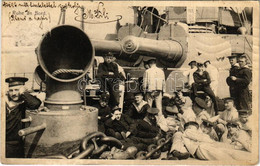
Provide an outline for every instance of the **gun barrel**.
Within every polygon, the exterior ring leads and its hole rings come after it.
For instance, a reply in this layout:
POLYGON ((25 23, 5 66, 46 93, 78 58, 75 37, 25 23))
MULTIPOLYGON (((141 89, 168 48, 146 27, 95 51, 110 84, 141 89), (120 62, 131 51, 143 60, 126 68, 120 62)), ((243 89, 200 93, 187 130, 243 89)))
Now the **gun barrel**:
POLYGON ((158 58, 161 58, 166 60, 177 61, 181 58, 183 54, 183 50, 181 44, 176 41, 168 40, 156 40, 145 38, 140 38, 132 36, 128 36, 123 39, 121 43, 123 52, 127 54, 134 54, 134 53, 145 56, 150 56, 158 58))

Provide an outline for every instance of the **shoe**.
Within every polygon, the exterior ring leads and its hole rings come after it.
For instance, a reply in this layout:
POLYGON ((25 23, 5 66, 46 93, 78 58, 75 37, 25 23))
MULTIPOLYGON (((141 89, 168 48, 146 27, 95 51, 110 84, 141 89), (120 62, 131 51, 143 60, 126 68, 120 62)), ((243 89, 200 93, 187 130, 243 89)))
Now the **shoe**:
POLYGON ((171 154, 167 154, 167 158, 164 160, 177 160, 179 159, 171 154))
POLYGON ((184 160, 189 158, 190 157, 190 153, 187 152, 183 153, 182 153, 176 150, 175 149, 172 153, 173 156, 178 158, 180 160, 184 160))

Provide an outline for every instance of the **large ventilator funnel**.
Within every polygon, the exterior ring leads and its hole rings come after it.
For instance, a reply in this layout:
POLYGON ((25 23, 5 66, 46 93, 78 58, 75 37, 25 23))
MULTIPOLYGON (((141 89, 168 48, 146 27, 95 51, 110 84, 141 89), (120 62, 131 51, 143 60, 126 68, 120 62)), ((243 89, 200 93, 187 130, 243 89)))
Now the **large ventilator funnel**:
POLYGON ((62 25, 54 28, 50 31, 44 35, 37 49, 37 55, 38 61, 40 65, 43 70, 48 76, 46 84, 46 96, 45 105, 62 105, 66 104, 70 105, 81 104, 82 102, 78 88, 78 80, 86 74, 90 68, 94 58, 94 49, 89 38, 83 31, 78 28, 72 26, 66 25, 62 25))

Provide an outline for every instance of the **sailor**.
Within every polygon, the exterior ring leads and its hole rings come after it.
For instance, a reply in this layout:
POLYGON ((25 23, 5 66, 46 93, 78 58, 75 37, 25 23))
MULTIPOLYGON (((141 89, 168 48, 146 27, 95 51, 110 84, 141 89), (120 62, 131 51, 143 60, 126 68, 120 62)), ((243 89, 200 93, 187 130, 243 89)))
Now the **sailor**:
POLYGON ((214 109, 216 114, 219 111, 217 102, 216 97, 210 86, 211 82, 211 79, 208 72, 206 70, 205 72, 204 65, 201 63, 197 63, 197 65, 198 69, 195 71, 193 75, 194 79, 195 82, 192 84, 193 94, 194 98, 198 96, 197 91, 200 90, 204 91, 212 100, 214 104, 214 109))
POLYGON ((252 140, 250 135, 245 131, 240 129, 238 121, 229 121, 227 124, 227 126, 228 132, 231 138, 231 144, 235 145, 235 148, 239 150, 243 150, 251 152, 252 150, 252 140))
POLYGON ((98 131, 105 132, 105 128, 104 124, 107 119, 111 118, 111 109, 108 105, 109 98, 109 94, 103 93, 100 97, 98 106, 96 106, 98 109, 98 131))
POLYGON ((212 122, 208 120, 204 119, 202 119, 202 123, 201 123, 200 127, 203 133, 207 134, 211 137, 210 138, 216 141, 219 141, 219 139, 213 127, 216 125, 212 122))
POLYGON ((214 118, 217 122, 218 124, 216 126, 216 130, 220 132, 217 133, 219 133, 219 137, 221 137, 223 133, 224 133, 226 129, 225 126, 226 126, 228 121, 237 120, 238 120, 238 112, 234 106, 234 99, 230 97, 224 99, 225 105, 225 110, 223 112, 219 113, 220 114, 214 117, 216 118, 214 118))
POLYGON ((167 91, 166 90, 165 79, 165 75, 163 71, 156 66, 156 59, 150 59, 148 62, 150 68, 145 71, 143 78, 143 87, 145 94, 146 100, 150 106, 151 108, 154 100, 156 105, 157 106, 155 107, 159 109, 158 117, 162 117, 162 98, 163 92, 167 91))
POLYGON ((124 146, 136 146, 138 150, 147 150, 147 147, 151 144, 155 144, 159 139, 161 135, 161 131, 159 126, 157 125, 157 121, 156 116, 158 115, 159 111, 157 108, 148 108, 146 116, 142 119, 138 120, 134 123, 132 123, 130 128, 131 134, 129 138, 129 139, 126 140, 126 145, 124 146))
POLYGON ((252 135, 252 130, 253 124, 252 115, 250 115, 252 111, 250 110, 240 110, 238 111, 239 113, 239 123, 238 121, 241 130, 244 130, 248 132, 251 137, 252 135))
POLYGON ((97 74, 97 78, 101 83, 101 90, 104 92, 102 93, 109 92, 110 96, 109 106, 112 108, 119 105, 120 99, 120 93, 119 86, 120 82, 124 80, 125 79, 124 75, 120 71, 117 64, 113 62, 116 60, 113 53, 110 52, 104 55, 104 63, 99 64, 97 74))
POLYGON ((235 90, 237 94, 236 98, 238 103, 237 103, 236 107, 238 110, 243 109, 247 109, 247 110, 251 109, 251 98, 249 90, 249 85, 251 81, 252 77, 252 72, 247 65, 247 58, 245 53, 238 58, 238 61, 240 68, 237 74, 237 76, 232 76, 230 77, 232 81, 234 81, 235 86, 235 90))
POLYGON ((105 122, 106 130, 106 134, 110 136, 114 137, 120 140, 125 139, 131 134, 130 127, 131 123, 132 125, 132 120, 127 116, 128 115, 122 114, 121 108, 120 108, 117 106, 115 106, 112 110, 112 114, 111 118, 110 118, 105 122))
POLYGON ((150 106, 147 102, 143 100, 143 93, 140 91, 138 91, 134 93, 134 102, 130 105, 128 109, 125 113, 127 115, 134 120, 141 119, 142 119, 146 116, 147 112, 147 111, 150 107, 150 106))
POLYGON ((214 66, 213 66, 209 60, 208 60, 204 62, 204 67, 205 65, 206 70, 209 74, 211 81, 210 86, 215 95, 217 96, 218 82, 219 77, 219 73, 218 69, 214 66))
POLYGON ((237 76, 237 74, 239 70, 239 64, 237 62, 237 55, 233 54, 230 56, 228 56, 228 57, 231 67, 229 71, 229 77, 227 77, 226 81, 229 87, 230 95, 230 97, 234 98, 234 101, 235 105, 238 105, 237 96, 237 91, 235 89, 235 84, 233 80, 232 81, 231 76, 237 76))
POLYGON ((26 109, 37 109, 41 105, 41 101, 37 98, 29 94, 29 93, 24 86, 26 84, 24 83, 28 81, 28 78, 22 77, 11 77, 4 80, 9 84, 9 88, 7 93, 6 102, 6 158, 23 158, 24 156, 23 142, 22 137, 19 136, 18 133, 19 130, 24 128, 24 124, 21 121, 21 119, 25 118, 25 113, 26 109))

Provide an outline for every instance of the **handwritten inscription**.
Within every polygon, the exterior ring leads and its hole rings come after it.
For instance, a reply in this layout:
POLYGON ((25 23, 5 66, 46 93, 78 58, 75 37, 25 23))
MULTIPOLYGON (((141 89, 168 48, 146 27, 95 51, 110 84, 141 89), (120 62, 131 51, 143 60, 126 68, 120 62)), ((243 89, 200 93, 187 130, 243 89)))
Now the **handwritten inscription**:
POLYGON ((108 12, 107 12, 103 2, 99 2, 96 9, 93 10, 93 9, 84 8, 84 12, 82 12, 82 7, 80 7, 76 8, 74 12, 76 15, 75 20, 79 21, 81 19, 85 20, 92 19, 90 20, 97 19, 109 19, 108 12))
POLYGON ((41 9, 54 8, 65 10, 63 9, 74 9, 74 13, 75 15, 74 19, 77 21, 81 22, 94 24, 99 23, 104 23, 113 22, 122 19, 121 15, 111 17, 108 11, 105 6, 105 2, 98 2, 94 7, 86 6, 81 5, 79 2, 63 2, 61 3, 57 1, 41 2, 26 1, 22 2, 10 2, 6 1, 1 4, 5 8, 9 8, 12 10, 9 14, 9 21, 10 23, 14 22, 23 21, 41 21, 41 25, 42 25, 42 21, 49 21, 50 23, 50 17, 51 19, 49 12, 43 12, 39 10, 41 9))
POLYGON ((29 8, 27 7, 34 8, 76 8, 80 6, 79 3, 75 2, 71 3, 73 2, 67 2, 63 4, 58 3, 54 1, 50 2, 3 2, 2 6, 8 8, 24 7, 29 8))
POLYGON ((14 10, 11 12, 9 12, 9 21, 10 23, 14 22, 25 21, 31 21, 35 20, 36 21, 40 21, 39 27, 42 28, 43 28, 42 25, 43 27, 42 21, 49 21, 50 23, 50 14, 44 11, 33 11, 33 12, 29 10, 19 11, 21 10, 14 10))

